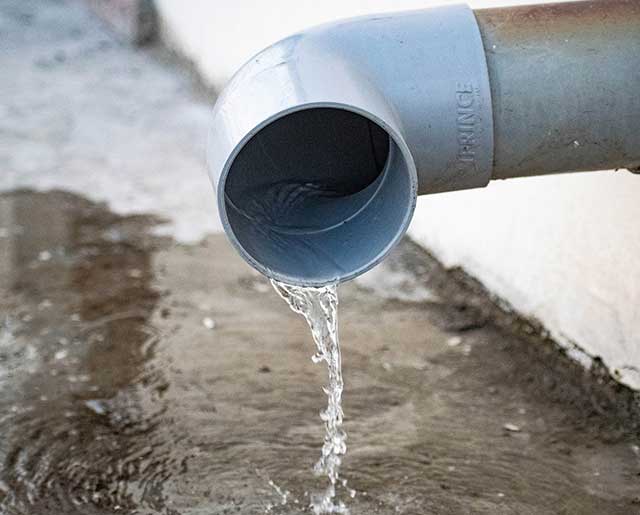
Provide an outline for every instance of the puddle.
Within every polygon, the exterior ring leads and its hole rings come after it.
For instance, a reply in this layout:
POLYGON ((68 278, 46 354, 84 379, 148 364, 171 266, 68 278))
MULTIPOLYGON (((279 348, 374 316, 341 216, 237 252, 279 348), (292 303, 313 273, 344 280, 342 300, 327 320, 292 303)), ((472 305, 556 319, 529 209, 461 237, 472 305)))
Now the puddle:
MULTIPOLYGON (((271 290, 267 281, 247 267, 220 234, 191 247, 151 236, 154 220, 144 216, 122 217, 74 194, 20 192, 0 194, 0 513, 11 515, 140 514, 309 514, 310 495, 326 488, 326 479, 312 474, 325 435, 317 417, 326 401, 321 390, 327 371, 311 363, 308 327, 271 290)), ((493 326, 480 312, 460 307, 460 294, 445 295, 436 279, 424 291, 437 291, 439 300, 413 303, 399 295, 384 297, 352 283, 341 286, 341 320, 345 424, 350 446, 339 473, 358 494, 347 500, 351 514, 627 514, 639 511, 640 467, 635 442, 606 415, 595 416, 588 399, 565 401, 544 392, 555 379, 531 360, 519 360, 519 339, 493 326)), ((390 260, 396 268, 399 257, 413 249, 404 244, 390 260)))

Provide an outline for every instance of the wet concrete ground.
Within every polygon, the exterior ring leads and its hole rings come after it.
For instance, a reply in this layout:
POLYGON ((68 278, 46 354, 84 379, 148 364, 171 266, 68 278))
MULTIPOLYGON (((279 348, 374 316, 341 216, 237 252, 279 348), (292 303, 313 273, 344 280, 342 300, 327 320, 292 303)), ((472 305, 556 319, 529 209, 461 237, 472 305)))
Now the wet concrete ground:
MULTIPOLYGON (((324 486, 310 471, 321 446, 324 368, 310 363, 313 346, 303 320, 291 312, 265 280, 243 263, 220 234, 191 247, 150 235, 153 217, 113 215, 106 207, 68 193, 19 191, 0 195, 0 513, 9 515, 134 514, 262 514, 274 503, 271 513, 304 513, 309 494, 324 486), (286 506, 271 483, 290 493, 286 506)), ((598 396, 582 394, 570 375, 560 376, 532 342, 492 314, 490 300, 480 298, 413 245, 406 241, 390 260, 362 281, 341 286, 340 326, 343 346, 346 426, 350 441, 342 473, 357 494, 353 500, 341 489, 354 514, 640 514, 640 451, 632 423, 598 396), (370 289, 381 276, 388 281, 384 288, 370 289)))

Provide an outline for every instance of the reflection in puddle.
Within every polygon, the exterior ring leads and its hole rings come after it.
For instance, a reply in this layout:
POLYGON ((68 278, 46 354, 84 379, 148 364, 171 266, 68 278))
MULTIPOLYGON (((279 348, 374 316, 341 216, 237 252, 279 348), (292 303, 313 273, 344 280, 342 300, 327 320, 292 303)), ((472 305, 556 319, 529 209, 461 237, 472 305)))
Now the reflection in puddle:
POLYGON ((0 505, 13 513, 84 512, 81 506, 121 509, 143 502, 158 507, 162 505, 161 483, 175 467, 167 445, 153 439, 153 429, 163 408, 158 399, 164 386, 161 372, 147 366, 159 334, 148 323, 159 295, 151 286, 149 242, 136 236, 147 222, 142 218, 121 219, 77 197, 63 193, 39 194, 24 192, 0 197, 0 222, 5 236, 0 239, 0 285, 4 318, 0 332, 0 370, 2 418, 0 428, 4 438, 1 451, 4 462, 0 505), (116 231, 121 239, 116 243, 103 237, 116 231), (151 412, 140 410, 143 403, 154 404, 151 412))

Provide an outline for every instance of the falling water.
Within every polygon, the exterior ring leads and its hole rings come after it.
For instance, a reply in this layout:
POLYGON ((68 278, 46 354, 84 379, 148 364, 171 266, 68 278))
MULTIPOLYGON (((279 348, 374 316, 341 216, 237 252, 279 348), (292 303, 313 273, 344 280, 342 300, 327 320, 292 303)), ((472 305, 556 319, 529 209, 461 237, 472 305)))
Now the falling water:
POLYGON ((331 513, 348 514, 349 510, 344 503, 335 499, 342 457, 346 452, 346 434, 342 427, 343 422, 342 397, 343 385, 340 350, 337 327, 337 309, 338 305, 337 286, 334 284, 322 287, 303 287, 288 285, 272 280, 272 284, 277 292, 289 305, 293 311, 304 316, 310 328, 317 350, 312 359, 315 364, 325 360, 327 365, 329 382, 327 387, 323 389, 328 399, 327 408, 320 413, 326 429, 321 457, 314 467, 315 474, 328 476, 329 484, 324 492, 312 497, 311 507, 315 515, 331 513))

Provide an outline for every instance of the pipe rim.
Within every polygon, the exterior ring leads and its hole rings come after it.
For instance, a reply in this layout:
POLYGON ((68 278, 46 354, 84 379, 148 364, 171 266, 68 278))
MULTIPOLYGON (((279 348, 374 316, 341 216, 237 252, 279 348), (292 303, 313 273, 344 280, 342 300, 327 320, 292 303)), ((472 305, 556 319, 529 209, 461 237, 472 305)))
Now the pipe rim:
POLYGON ((254 268, 270 279, 292 285, 317 287, 345 282, 365 273, 380 263, 399 242, 406 233, 414 213, 417 201, 418 177, 416 166, 412 155, 401 133, 381 118, 370 112, 353 105, 337 102, 309 102, 290 107, 277 112, 264 120, 246 133, 226 159, 218 180, 217 197, 218 211, 225 234, 238 253, 254 268), (268 268, 263 265, 247 252, 236 236, 227 214, 225 197, 226 179, 236 158, 248 142, 263 129, 272 123, 293 113, 316 108, 329 108, 345 110, 361 116, 376 124, 387 133, 390 139, 395 145, 390 145, 387 159, 381 174, 387 174, 392 155, 396 148, 400 150, 401 156, 406 164, 409 177, 411 192, 411 200, 404 217, 394 237, 366 264, 349 273, 340 276, 331 281, 302 280, 298 277, 291 276, 268 268))

